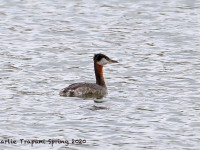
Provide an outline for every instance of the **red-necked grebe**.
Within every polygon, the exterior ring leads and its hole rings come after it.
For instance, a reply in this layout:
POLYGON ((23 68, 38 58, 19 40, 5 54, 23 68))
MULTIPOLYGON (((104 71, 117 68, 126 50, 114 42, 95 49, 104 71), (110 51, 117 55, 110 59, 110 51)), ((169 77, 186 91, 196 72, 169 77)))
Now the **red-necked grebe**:
POLYGON ((93 58, 94 62, 94 67, 96 79, 96 83, 76 83, 72 84, 65 88, 60 91, 60 96, 77 97, 92 97, 101 98, 107 94, 107 88, 104 80, 103 73, 103 66, 107 64, 113 63, 117 63, 117 61, 110 59, 110 58, 103 54, 95 54, 93 58))

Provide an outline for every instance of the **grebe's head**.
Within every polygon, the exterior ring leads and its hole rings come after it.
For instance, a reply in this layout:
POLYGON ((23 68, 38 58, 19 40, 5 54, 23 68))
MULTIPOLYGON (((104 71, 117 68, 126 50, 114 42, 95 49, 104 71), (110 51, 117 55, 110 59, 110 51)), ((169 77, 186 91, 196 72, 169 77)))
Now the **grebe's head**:
POLYGON ((99 64, 99 65, 103 66, 107 64, 114 63, 119 63, 116 61, 111 59, 105 55, 100 53, 99 54, 95 54, 93 58, 95 63, 99 64))

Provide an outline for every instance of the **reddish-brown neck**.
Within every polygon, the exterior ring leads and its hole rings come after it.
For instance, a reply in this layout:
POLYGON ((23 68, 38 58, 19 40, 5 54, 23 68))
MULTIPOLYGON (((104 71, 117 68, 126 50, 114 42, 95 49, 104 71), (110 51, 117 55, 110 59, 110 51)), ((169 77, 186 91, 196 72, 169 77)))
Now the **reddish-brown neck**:
POLYGON ((96 78, 96 84, 98 84, 98 85, 106 87, 106 86, 103 75, 103 66, 96 63, 94 63, 95 74, 96 78))

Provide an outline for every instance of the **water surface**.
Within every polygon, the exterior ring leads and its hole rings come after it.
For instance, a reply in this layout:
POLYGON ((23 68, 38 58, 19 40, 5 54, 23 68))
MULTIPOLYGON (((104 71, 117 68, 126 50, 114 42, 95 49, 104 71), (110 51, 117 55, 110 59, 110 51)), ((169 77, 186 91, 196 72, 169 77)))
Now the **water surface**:
POLYGON ((200 145, 200 122, 199 118, 200 112, 200 53, 199 49, 200 29, 200 2, 196 0, 159 1, 149 0, 121 1, 117 0, 107 1, 76 0, 72 1, 58 0, 45 1, 30 0, 2 0, 0 6, 0 71, 1 96, 0 105, 0 140, 10 139, 17 140, 18 144, 0 144, 1 149, 60 149, 109 149, 161 150, 172 149, 180 150, 185 149, 199 150, 200 145), (114 59, 118 60, 119 64, 107 65, 104 71, 109 93, 108 96, 97 102, 92 99, 88 100, 77 98, 68 98, 58 96, 59 90, 75 82, 95 82, 92 58, 94 53, 103 53, 114 59), (50 144, 20 144, 20 139, 56 139, 65 140, 80 139, 87 141, 80 145, 54 144, 53 148, 50 144))

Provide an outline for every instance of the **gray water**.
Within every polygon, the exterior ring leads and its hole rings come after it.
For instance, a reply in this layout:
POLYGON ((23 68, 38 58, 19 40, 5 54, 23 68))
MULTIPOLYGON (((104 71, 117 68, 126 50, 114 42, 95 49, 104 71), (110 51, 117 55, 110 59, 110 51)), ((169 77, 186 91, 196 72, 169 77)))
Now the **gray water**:
POLYGON ((198 150, 200 146, 200 14, 200 0, 178 0, 174 1, 164 0, 126 0, 122 1, 118 0, 103 1, 91 0, 45 0, 41 1, 35 0, 0 0, 0 7, 0 91, 1 95, 0 104, 0 140, 16 140, 17 144, 0 144, 0 149, 38 149, 44 150, 53 149, 67 149, 74 150, 78 149, 137 150, 198 150), (59 97, 59 90, 75 82, 95 82, 92 59, 94 54, 100 52, 106 54, 111 58, 119 61, 119 63, 105 66, 104 74, 108 88, 108 95, 101 100, 59 97), (30 144, 20 143, 20 139, 29 140, 46 140, 44 144, 30 144), (59 143, 52 145, 47 142, 48 139, 69 140, 69 144, 59 143), (81 139, 79 145, 70 143, 74 139, 81 139))

